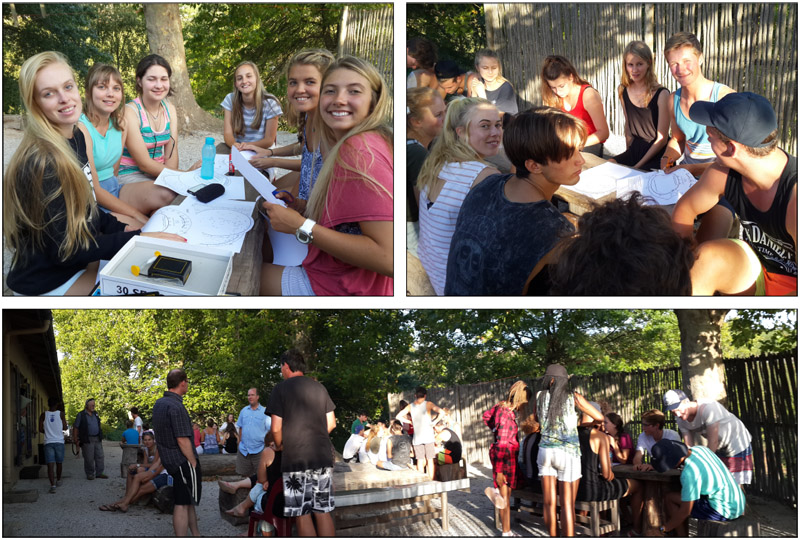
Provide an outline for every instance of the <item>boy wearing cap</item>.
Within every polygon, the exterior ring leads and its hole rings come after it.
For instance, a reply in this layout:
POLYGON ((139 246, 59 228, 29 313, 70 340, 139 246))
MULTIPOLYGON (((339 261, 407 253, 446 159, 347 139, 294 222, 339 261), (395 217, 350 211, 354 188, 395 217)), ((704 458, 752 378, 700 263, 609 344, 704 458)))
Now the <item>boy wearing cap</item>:
POLYGON ((439 84, 438 91, 447 105, 452 101, 470 96, 469 91, 470 84, 473 78, 478 76, 473 72, 464 72, 453 60, 441 60, 435 66, 434 70, 439 84))
MULTIPOLYGON (((704 265, 717 265, 720 272, 739 272, 744 280, 742 294, 778 295, 797 294, 797 159, 777 147, 777 121, 773 108, 764 97, 748 92, 728 94, 716 103, 698 101, 689 109, 692 120, 705 126, 716 160, 704 173, 698 182, 678 202, 673 213, 673 225, 678 234, 691 238, 695 216, 714 206, 722 195, 730 202, 741 221, 741 240, 717 240, 701 245, 707 257, 698 252, 699 272, 704 265)), ((698 291, 697 294, 714 294, 714 290, 698 291)))
POLYGON ((750 484, 752 480, 753 462, 752 456, 751 435, 742 422, 714 399, 701 398, 691 402, 682 390, 669 390, 663 397, 665 409, 672 412, 677 420, 677 424, 687 446, 693 447, 697 444, 696 437, 700 435, 706 438, 708 449, 716 454, 724 463, 738 484, 750 484))
POLYGON ((688 534, 687 518, 691 516, 697 519, 720 521, 730 521, 742 516, 745 508, 745 496, 719 458, 706 447, 697 446, 690 449, 681 442, 663 439, 653 446, 652 461, 654 468, 661 473, 682 467, 680 478, 681 492, 669 492, 666 497, 666 510, 669 520, 659 529, 662 534, 676 531, 677 535, 684 537, 688 534))

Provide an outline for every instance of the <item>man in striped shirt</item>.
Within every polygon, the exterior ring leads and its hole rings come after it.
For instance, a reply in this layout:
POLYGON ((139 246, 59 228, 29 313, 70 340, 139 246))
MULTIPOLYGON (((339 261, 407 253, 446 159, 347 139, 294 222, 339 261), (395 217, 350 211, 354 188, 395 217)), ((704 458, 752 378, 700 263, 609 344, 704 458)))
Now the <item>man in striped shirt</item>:
POLYGON ((674 530, 678 536, 688 536, 687 518, 691 516, 697 519, 720 521, 730 521, 742 516, 745 508, 745 495, 721 460, 710 450, 703 446, 694 446, 690 449, 685 444, 672 440, 662 439, 652 447, 652 464, 656 471, 664 473, 668 470, 682 468, 680 477, 681 491, 668 493, 666 497, 666 509, 669 519, 659 530, 663 533, 669 533, 674 530))

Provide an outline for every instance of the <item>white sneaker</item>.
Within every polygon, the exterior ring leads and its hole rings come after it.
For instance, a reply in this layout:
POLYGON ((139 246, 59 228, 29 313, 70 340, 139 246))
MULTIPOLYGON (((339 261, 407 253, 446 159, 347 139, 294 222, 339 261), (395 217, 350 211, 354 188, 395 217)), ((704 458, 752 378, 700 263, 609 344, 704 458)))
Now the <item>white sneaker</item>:
POLYGON ((496 508, 501 510, 505 508, 506 504, 504 499, 496 488, 491 487, 487 487, 484 491, 485 495, 490 499, 496 508))
POLYGON ((501 536, 506 537, 518 537, 522 536, 514 531, 510 530, 506 532, 503 532, 501 536))

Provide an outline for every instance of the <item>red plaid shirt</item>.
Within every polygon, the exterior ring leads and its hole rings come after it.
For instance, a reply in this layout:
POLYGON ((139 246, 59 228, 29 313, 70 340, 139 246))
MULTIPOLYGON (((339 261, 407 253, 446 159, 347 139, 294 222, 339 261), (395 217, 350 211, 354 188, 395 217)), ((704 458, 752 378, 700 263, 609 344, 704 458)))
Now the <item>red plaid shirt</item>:
POLYGON ((519 447, 519 443, 517 437, 518 433, 518 429, 515 412, 498 404, 483 413, 482 417, 484 422, 495 434, 495 445, 506 447, 519 447))

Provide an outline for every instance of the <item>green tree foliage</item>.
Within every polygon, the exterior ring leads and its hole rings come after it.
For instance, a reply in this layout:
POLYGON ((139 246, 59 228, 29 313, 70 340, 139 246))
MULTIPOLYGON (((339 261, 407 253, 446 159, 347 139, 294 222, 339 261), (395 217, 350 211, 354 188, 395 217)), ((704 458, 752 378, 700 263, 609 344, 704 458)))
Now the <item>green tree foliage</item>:
POLYGON ((464 70, 474 70, 474 55, 477 50, 486 47, 485 17, 483 4, 446 4, 410 3, 407 6, 407 37, 424 36, 433 42, 438 47, 438 58, 455 60, 464 70))
POLYGON ((737 310, 736 315, 723 329, 723 349, 725 357, 742 357, 755 356, 782 352, 796 348, 797 340, 797 312, 790 310, 737 310))
POLYGON ((204 3, 193 7, 193 17, 185 19, 184 30, 188 65, 197 102, 203 108, 210 111, 217 110, 225 95, 233 90, 233 70, 241 61, 250 60, 258 66, 267 91, 282 98, 286 92, 286 69, 288 61, 294 53, 304 48, 322 47, 336 53, 343 9, 343 4, 266 4, 204 3))
POLYGON ((40 52, 51 50, 59 51, 66 56, 82 81, 94 60, 110 61, 112 57, 95 45, 98 36, 94 24, 97 19, 97 4, 46 4, 4 3, 2 7, 3 13, 3 113, 19 113, 23 109, 18 87, 19 68, 26 59, 40 52))

